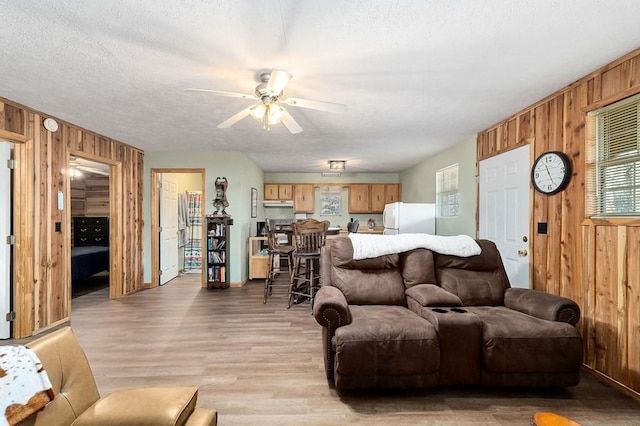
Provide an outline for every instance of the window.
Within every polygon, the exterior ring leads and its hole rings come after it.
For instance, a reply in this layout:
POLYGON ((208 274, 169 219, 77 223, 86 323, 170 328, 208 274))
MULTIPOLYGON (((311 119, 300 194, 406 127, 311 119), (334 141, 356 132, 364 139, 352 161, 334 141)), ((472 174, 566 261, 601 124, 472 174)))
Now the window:
POLYGON ((436 172, 436 201, 437 217, 454 217, 459 215, 459 203, 458 180, 458 163, 439 170, 436 172))
POLYGON ((588 128, 587 151, 587 214, 592 217, 619 217, 640 216, 640 95, 637 95, 590 113, 587 119, 588 128))

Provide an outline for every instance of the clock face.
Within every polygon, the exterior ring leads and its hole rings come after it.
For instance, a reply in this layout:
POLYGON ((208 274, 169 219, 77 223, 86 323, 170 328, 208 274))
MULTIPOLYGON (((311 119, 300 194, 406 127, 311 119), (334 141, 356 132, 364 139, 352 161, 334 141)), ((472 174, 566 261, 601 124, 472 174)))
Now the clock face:
POLYGON ((564 189, 568 185, 571 175, 571 164, 569 159, 566 154, 557 151, 545 152, 537 158, 532 168, 531 177, 534 188, 540 192, 549 195, 557 193, 564 189))

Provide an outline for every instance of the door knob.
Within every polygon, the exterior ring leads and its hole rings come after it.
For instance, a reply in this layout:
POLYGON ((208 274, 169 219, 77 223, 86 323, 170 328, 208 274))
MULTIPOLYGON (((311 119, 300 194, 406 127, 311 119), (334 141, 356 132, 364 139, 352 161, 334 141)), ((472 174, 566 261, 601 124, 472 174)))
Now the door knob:
POLYGON ((521 249, 523 250, 518 250, 518 255, 523 256, 527 256, 528 252, 526 249, 521 249))

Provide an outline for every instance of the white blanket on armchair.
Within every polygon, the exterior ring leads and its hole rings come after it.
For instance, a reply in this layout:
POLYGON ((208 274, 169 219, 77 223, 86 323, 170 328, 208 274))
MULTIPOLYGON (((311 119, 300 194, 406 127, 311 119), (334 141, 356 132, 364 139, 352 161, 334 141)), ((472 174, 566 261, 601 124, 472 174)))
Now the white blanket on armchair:
POLYGON ((372 235, 364 234, 350 233, 348 236, 351 240, 354 250, 353 259, 356 260, 409 251, 418 248, 425 248, 441 254, 452 255, 463 257, 468 257, 480 254, 481 250, 479 246, 472 237, 466 235, 448 236, 441 236, 425 234, 372 235))

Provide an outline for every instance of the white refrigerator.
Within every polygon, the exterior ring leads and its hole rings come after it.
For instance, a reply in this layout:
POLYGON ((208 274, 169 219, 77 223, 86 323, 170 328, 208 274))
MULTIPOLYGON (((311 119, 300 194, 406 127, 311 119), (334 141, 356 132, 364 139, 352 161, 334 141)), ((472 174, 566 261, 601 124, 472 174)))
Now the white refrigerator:
POLYGON ((383 234, 388 235, 407 233, 422 233, 435 234, 435 204, 431 203, 411 203, 395 202, 385 206, 383 213, 383 223, 384 229, 383 234))

